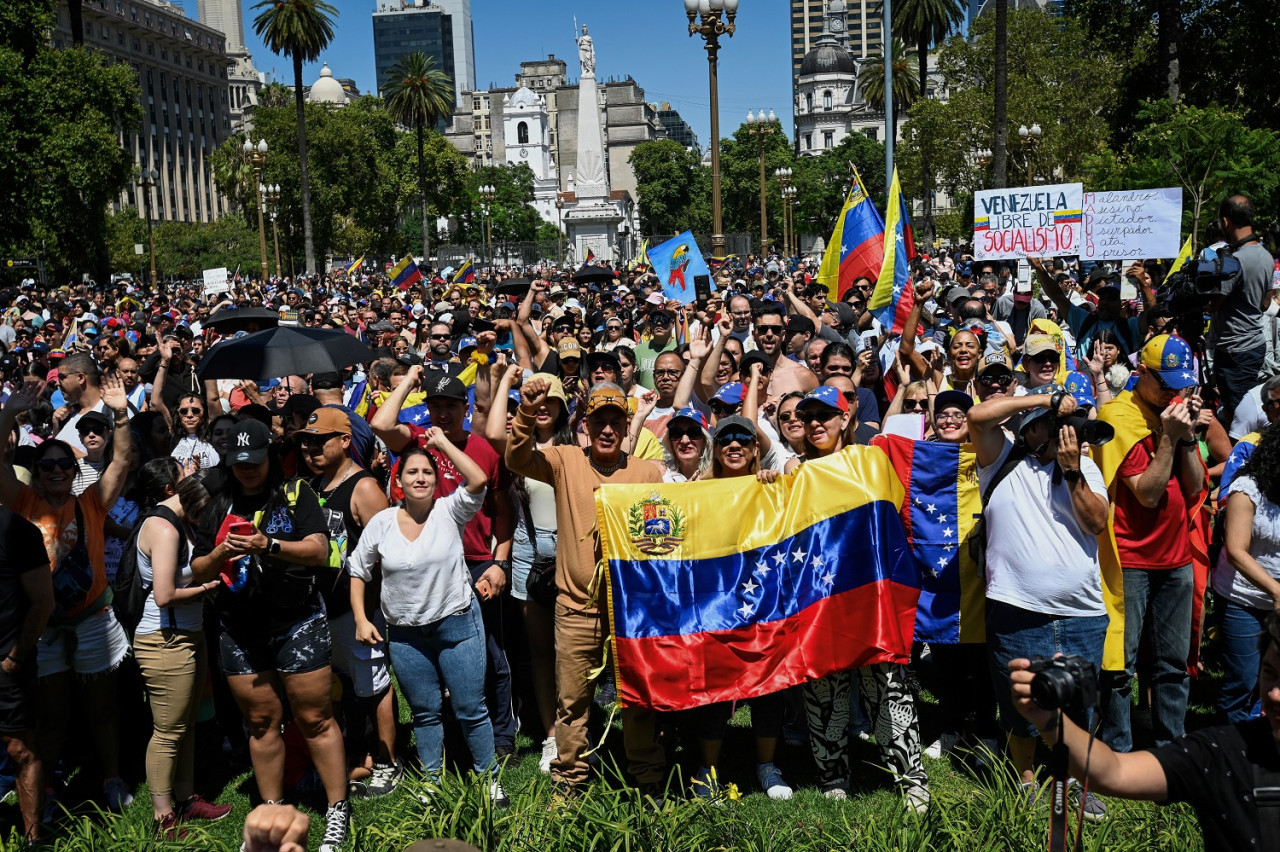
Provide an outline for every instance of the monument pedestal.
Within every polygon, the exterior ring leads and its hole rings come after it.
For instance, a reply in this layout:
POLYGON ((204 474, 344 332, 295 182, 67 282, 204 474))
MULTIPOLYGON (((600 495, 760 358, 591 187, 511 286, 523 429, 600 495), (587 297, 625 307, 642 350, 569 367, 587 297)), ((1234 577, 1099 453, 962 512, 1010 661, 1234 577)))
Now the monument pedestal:
POLYGON ((618 224, 623 221, 623 216, 616 203, 596 201, 590 202, 580 200, 572 208, 566 207, 564 214, 564 225, 567 232, 567 241, 573 253, 574 260, 579 263, 585 262, 588 247, 600 261, 613 259, 618 224))

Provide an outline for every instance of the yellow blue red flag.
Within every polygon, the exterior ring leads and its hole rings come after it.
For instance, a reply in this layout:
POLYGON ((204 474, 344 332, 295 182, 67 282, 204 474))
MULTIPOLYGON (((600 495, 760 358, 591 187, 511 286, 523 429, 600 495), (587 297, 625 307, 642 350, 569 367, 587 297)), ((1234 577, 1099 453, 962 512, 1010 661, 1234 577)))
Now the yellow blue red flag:
POLYGON ((884 261, 884 245, 885 223, 872 202, 855 168, 853 185, 848 193, 823 257, 817 277, 818 282, 826 286, 830 301, 838 301, 857 278, 864 276, 874 280, 878 276, 884 261))
POLYGON ((407 289, 415 283, 422 280, 424 276, 411 255, 406 255, 388 273, 393 286, 400 289, 407 289))
POLYGON ((460 283, 465 284, 474 282, 476 275, 474 262, 475 258, 468 258, 459 268, 455 274, 453 280, 454 283, 460 283))
POLYGON ((1177 272, 1192 258, 1193 250, 1192 237, 1188 236, 1181 249, 1178 255, 1173 262, 1167 275, 1171 275, 1177 272))
POLYGON ((355 274, 357 270, 359 270, 364 260, 364 255, 362 255, 346 268, 345 273, 348 277, 350 277, 355 274))
POLYGON ((838 671, 869 664, 909 661, 920 587, 918 571, 898 516, 904 492, 884 452, 872 447, 852 447, 827 458, 805 463, 795 474, 766 485, 751 478, 662 485, 607 485, 596 491, 601 544, 605 562, 618 694, 622 705, 677 710, 767 694, 838 671))
POLYGON ((868 302, 868 309, 884 327, 894 333, 902 333, 904 324, 914 302, 914 290, 910 281, 908 224, 905 220, 905 211, 896 166, 893 173, 887 204, 883 246, 883 261, 875 288, 868 302))

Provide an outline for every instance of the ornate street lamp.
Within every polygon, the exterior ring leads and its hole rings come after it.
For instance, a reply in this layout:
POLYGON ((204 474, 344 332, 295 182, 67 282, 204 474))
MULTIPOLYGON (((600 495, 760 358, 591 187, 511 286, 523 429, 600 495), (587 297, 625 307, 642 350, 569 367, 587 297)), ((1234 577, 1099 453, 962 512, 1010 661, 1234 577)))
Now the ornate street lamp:
POLYGON ((156 257, 153 230, 151 193, 159 178, 158 170, 144 168, 136 179, 144 199, 144 213, 146 217, 150 260, 150 275, 149 286, 155 287, 157 274, 156 267, 156 257))
POLYGON ((564 263, 563 248, 563 211, 565 204, 563 197, 558 192, 554 203, 557 210, 558 224, 558 265, 563 267, 564 263))
POLYGON ((496 189, 493 185, 485 184, 478 187, 486 233, 486 265, 492 265, 491 254, 491 220, 490 216, 491 206, 496 197, 496 189))
POLYGON ((1026 125, 1020 126, 1018 132, 1023 149, 1024 148, 1027 165, 1027 186, 1031 186, 1033 182, 1033 159, 1036 147, 1041 139, 1043 131, 1039 123, 1033 123, 1029 129, 1026 125))
POLYGON ((783 167, 775 170, 774 174, 780 186, 780 195, 783 201, 784 254, 788 257, 793 254, 793 230, 790 215, 790 205, 789 201, 793 171, 788 167, 783 167))
POLYGON ((735 31, 735 19, 738 7, 738 0, 683 0, 688 20, 688 32, 690 36, 699 35, 705 40, 709 66, 713 231, 711 239, 713 257, 724 258, 727 254, 722 221, 719 138, 718 95, 718 53, 720 46, 719 38, 723 35, 732 36, 735 31))
POLYGON ((265 285, 269 278, 263 209, 263 197, 262 172, 268 150, 268 144, 265 138, 260 140, 256 146, 247 135, 242 149, 254 172, 254 185, 257 196, 257 213, 260 244, 261 268, 262 281, 265 285))
POLYGON ((758 143, 761 232, 760 254, 762 258, 768 256, 766 189, 765 154, 766 138, 778 129, 778 124, 776 116, 771 109, 767 119, 762 108, 757 118, 749 109, 747 117, 747 125, 748 133, 755 137, 758 143))
POLYGON ((279 202, 281 189, 279 184, 265 186, 261 188, 262 193, 270 208, 269 214, 273 225, 273 237, 277 279, 282 279, 278 234, 278 222, 277 224, 279 202))

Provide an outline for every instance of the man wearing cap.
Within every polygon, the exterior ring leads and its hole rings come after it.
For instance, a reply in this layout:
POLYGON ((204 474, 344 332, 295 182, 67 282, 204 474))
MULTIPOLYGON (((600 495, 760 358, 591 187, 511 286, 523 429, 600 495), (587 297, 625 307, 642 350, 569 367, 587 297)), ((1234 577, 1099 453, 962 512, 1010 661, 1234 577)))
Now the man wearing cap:
POLYGON ((1023 394, 1023 390, 1017 386, 1014 373, 1004 353, 987 353, 978 366, 974 387, 978 401, 985 401, 991 398, 1023 394))
MULTIPOLYGON (((588 747, 587 725, 596 685, 587 675, 598 668, 605 653, 607 633, 596 567, 601 559, 594 492, 601 484, 662 482, 661 468, 622 451, 628 428, 627 398, 620 386, 607 382, 591 387, 584 405, 589 447, 556 446, 539 449, 534 441, 536 412, 546 399, 550 383, 536 376, 525 383, 505 453, 510 470, 552 485, 559 531, 556 571, 557 600, 554 611, 556 658, 557 709, 555 731, 558 756, 552 763, 553 780, 568 787, 581 787, 589 778, 589 767, 584 755, 588 747)), ((665 752, 656 739, 653 711, 642 708, 623 708, 621 712, 629 772, 641 786, 656 792, 665 776, 665 752)))
POLYGON ((1087 360, 1091 353, 1093 342, 1099 332, 1105 330, 1113 331, 1122 344, 1126 355, 1137 350, 1144 331, 1144 319, 1139 317, 1125 318, 1119 283, 1106 281, 1098 292, 1098 303, 1095 311, 1090 311, 1083 306, 1074 305, 1055 279, 1046 269, 1043 260, 1039 258, 1029 258, 1044 291, 1053 301, 1073 336, 1076 344, 1076 355, 1078 359, 1087 360))
POLYGON ((654 368, 657 358, 664 353, 673 352, 679 347, 673 331, 675 320, 674 315, 663 306, 650 312, 649 319, 650 338, 635 346, 635 353, 637 365, 636 382, 640 385, 651 390, 655 388, 654 368))
MULTIPOLYGON (((347 754, 357 760, 348 777, 374 797, 391 792, 404 774, 395 756, 395 707, 385 641, 369 647, 357 641, 350 599, 350 575, 339 569, 336 582, 321 588, 331 633, 332 666, 343 682, 347 754), (377 743, 367 742, 366 730, 375 730, 377 743)), ((353 551, 367 522, 389 505, 376 480, 354 459, 352 451, 353 429, 348 413, 337 407, 321 407, 312 412, 298 433, 301 458, 315 475, 310 481, 329 526, 330 549, 345 563, 346 556, 353 551)), ((374 606, 375 624, 385 636, 385 625, 378 620, 380 611, 374 606)))
POLYGON ((1191 649, 1193 596, 1196 590, 1190 524, 1207 494, 1208 478, 1194 433, 1201 409, 1191 348, 1177 336, 1159 335, 1147 342, 1140 352, 1137 384, 1100 409, 1098 419, 1115 427, 1115 439, 1097 448, 1095 455, 1114 504, 1111 538, 1102 536, 1104 564, 1116 570, 1107 580, 1123 583, 1123 608, 1108 646, 1104 683, 1102 739, 1116 751, 1127 752, 1133 748, 1130 720, 1131 684, 1139 646, 1147 627, 1154 666, 1152 720, 1157 746, 1182 736, 1189 694, 1188 657, 1191 649), (1119 624, 1123 625, 1123 648, 1120 643, 1119 624))
MULTIPOLYGON (((988 655, 1003 729, 1008 733, 1010 757, 1028 794, 1036 789, 1034 758, 1038 732, 1017 713, 1010 699, 1009 660, 1052 655, 1057 652, 1081 655, 1100 668, 1109 619, 1104 601, 1098 558, 1099 535, 1105 534, 1109 502, 1101 470, 1081 451, 1078 437, 1070 426, 1056 427, 1056 418, 1076 411, 1076 399, 1064 390, 1045 385, 1024 396, 998 396, 969 409, 970 441, 977 455, 979 481, 984 507, 988 655), (1011 422, 1012 439, 1002 426, 1011 422)), ((1085 818, 1101 819, 1106 807, 1089 793, 1084 804, 1085 818)))
POLYGON ((1021 372, 1018 377, 1023 386, 1028 390, 1052 384, 1060 368, 1062 361, 1061 353, 1053 337, 1047 334, 1036 333, 1028 336, 1024 344, 1021 362, 1021 372))
MULTIPOLYGON (((514 753, 516 727, 512 701, 511 673, 504 647, 502 628, 504 595, 509 576, 514 523, 507 470, 495 450, 484 437, 465 430, 469 404, 467 388, 459 378, 439 372, 424 372, 424 366, 414 365, 379 408, 370 422, 376 436, 383 440, 391 452, 399 453, 412 444, 426 448, 427 429, 420 424, 398 422, 398 416, 410 391, 421 384, 432 426, 439 427, 450 441, 484 470, 491 486, 482 507, 463 529, 464 553, 481 605, 486 635, 489 669, 486 679, 486 701, 494 731, 495 745, 499 759, 514 753)), ((438 469, 436 500, 447 496, 461 485, 462 478, 445 454, 429 447, 438 469)))

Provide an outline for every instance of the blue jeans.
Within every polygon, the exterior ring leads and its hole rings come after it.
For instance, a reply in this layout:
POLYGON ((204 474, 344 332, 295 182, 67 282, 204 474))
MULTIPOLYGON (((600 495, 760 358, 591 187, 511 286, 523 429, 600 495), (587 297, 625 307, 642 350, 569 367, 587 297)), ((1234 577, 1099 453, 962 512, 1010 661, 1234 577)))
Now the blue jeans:
MULTIPOLYGON (((986 644, 991 680, 1000 714, 1000 726, 1005 731, 1021 738, 1033 738, 1039 735, 1036 730, 1014 707, 1011 692, 1011 677, 1008 664, 1011 660, 1021 658, 1051 658, 1057 653, 1085 657, 1100 671, 1106 633, 1109 620, 1106 615, 1088 616, 1057 616, 1030 611, 996 600, 988 599, 986 603, 986 644)), ((1073 721, 1087 727, 1091 725, 1091 718, 1072 715, 1073 721)))
POLYGON ((1192 565, 1170 570, 1123 569, 1125 613, 1125 671, 1105 672, 1103 678, 1103 724, 1100 736, 1114 751, 1129 752, 1133 748, 1130 714, 1135 663, 1145 626, 1153 665, 1152 691, 1153 695, 1152 722, 1157 745, 1164 745, 1183 734, 1189 695, 1189 678, 1187 663, 1190 647, 1194 577, 1192 565))
POLYGON ((1225 672, 1217 704, 1218 716, 1223 723, 1234 724, 1248 719, 1256 702, 1260 660, 1259 641, 1264 629, 1263 624, 1270 610, 1241 606, 1219 595, 1223 605, 1218 633, 1221 644, 1221 656, 1225 672))
POLYGON ((388 626, 389 649, 397 679, 411 711, 417 750, 424 770, 429 775, 438 775, 442 769, 444 736, 441 720, 444 688, 449 689, 452 708, 459 722, 471 753, 473 769, 478 773, 486 772, 494 762, 494 736, 485 701, 486 648, 479 603, 474 598, 468 610, 422 626, 388 626))

